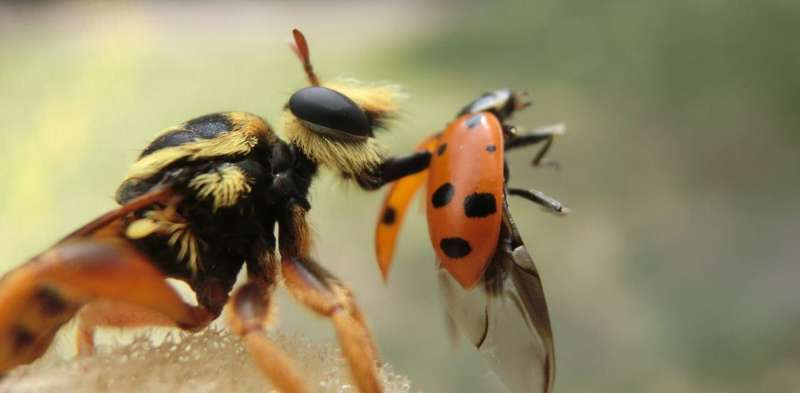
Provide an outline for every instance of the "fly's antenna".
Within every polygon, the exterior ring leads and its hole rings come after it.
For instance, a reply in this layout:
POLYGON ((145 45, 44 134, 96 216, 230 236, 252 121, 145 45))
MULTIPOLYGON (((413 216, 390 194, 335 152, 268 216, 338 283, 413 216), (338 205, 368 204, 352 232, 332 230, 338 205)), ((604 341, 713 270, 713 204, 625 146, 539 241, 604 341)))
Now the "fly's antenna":
POLYGON ((297 29, 292 30, 294 42, 290 43, 290 47, 300 60, 310 83, 314 86, 319 86, 319 80, 313 69, 313 67, 310 61, 310 57, 308 45, 304 35, 301 31, 297 29))

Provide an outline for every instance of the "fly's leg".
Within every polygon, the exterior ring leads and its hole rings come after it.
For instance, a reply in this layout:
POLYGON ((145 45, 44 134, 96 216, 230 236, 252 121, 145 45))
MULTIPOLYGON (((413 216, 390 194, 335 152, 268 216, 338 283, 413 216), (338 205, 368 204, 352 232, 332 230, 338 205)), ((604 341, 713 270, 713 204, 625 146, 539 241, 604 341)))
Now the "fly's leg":
MULTIPOLYGON (((84 306, 77 315, 77 346, 79 355, 90 355, 94 353, 94 339, 97 328, 104 327, 115 327, 119 328, 132 327, 176 327, 175 321, 160 313, 138 305, 115 301, 107 299, 99 299, 84 306)), ((193 284, 193 289, 202 308, 210 314, 209 323, 221 314, 222 308, 227 300, 232 283, 226 284, 212 278, 206 278, 193 284)), ((197 326, 194 330, 201 330, 208 325, 197 326)))
MULTIPOLYGON (((270 232, 265 239, 259 239, 254 245, 247 263, 248 281, 234 292, 228 302, 228 322, 233 332, 240 337, 258 367, 277 389, 284 393, 304 393, 311 392, 291 358, 268 338, 265 331, 270 322, 275 306, 272 302, 272 296, 277 286, 278 270, 278 262, 275 255, 275 238, 270 232)), ((273 227, 274 221, 270 218, 266 226, 273 227)))
POLYGON ((431 159, 431 153, 428 150, 420 151, 403 156, 389 157, 375 169, 372 173, 363 174, 357 176, 356 180, 360 187, 366 190, 376 190, 386 184, 411 175, 418 173, 427 169, 431 159))
POLYGON ((175 321, 162 314, 143 307, 134 306, 129 304, 102 299, 93 302, 83 307, 78 314, 77 341, 78 354, 82 356, 94 354, 95 332, 98 327, 139 327, 152 326, 175 327, 175 321))
POLYGON ((280 222, 279 241, 282 258, 281 266, 285 284, 289 291, 299 302, 322 316, 329 318, 333 323, 345 357, 350 367, 353 378, 361 393, 378 393, 384 391, 377 375, 377 352, 364 318, 356 303, 351 291, 338 279, 318 264, 309 256, 310 236, 305 220, 305 209, 296 204, 290 204, 287 213, 280 222))
POLYGON ((215 317, 203 308, 186 304, 149 260, 124 241, 117 239, 81 239, 65 241, 6 275, 0 282, 0 373, 17 366, 28 363, 41 356, 49 346, 57 330, 77 313, 82 306, 100 299, 133 305, 161 315, 182 329, 195 330, 205 326, 215 317))
POLYGON ((251 278, 247 283, 236 290, 229 302, 229 323, 234 333, 241 337, 245 346, 262 372, 266 375, 279 391, 286 393, 306 393, 311 392, 291 358, 284 351, 279 348, 266 336, 264 331, 268 324, 272 305, 271 300, 273 282, 251 278))

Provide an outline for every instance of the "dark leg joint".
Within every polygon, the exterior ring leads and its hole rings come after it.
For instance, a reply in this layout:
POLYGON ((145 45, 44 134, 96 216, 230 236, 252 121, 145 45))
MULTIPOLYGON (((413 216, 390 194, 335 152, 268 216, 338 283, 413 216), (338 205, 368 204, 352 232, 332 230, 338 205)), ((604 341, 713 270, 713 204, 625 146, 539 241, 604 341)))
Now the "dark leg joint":
POLYGON ((547 210, 560 215, 564 215, 568 213, 569 209, 553 198, 548 196, 542 192, 537 190, 530 190, 514 188, 510 188, 509 191, 510 195, 518 196, 540 205, 547 209, 547 210))
POLYGON ((551 147, 554 140, 552 136, 548 138, 545 144, 537 154, 532 161, 532 165, 537 167, 541 167, 543 166, 552 168, 557 171, 560 167, 557 162, 543 159, 551 147))
POLYGON ((241 328, 244 333, 257 332, 263 330, 265 322, 268 318, 269 308, 269 301, 265 296, 266 294, 263 286, 257 282, 251 281, 239 288, 233 299, 233 303, 237 317, 240 319, 241 328))

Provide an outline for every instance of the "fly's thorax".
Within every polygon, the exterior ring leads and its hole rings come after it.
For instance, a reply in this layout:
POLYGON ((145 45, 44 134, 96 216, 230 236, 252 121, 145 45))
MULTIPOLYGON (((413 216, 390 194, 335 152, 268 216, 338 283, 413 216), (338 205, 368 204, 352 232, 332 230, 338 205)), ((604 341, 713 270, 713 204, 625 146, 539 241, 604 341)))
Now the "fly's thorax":
POLYGON ((227 161, 236 161, 256 150, 258 146, 267 146, 281 142, 265 120, 255 115, 243 112, 223 112, 196 118, 165 130, 151 143, 145 148, 138 159, 131 167, 116 193, 116 201, 123 203, 147 191, 154 185, 158 183, 167 171, 183 166, 189 166, 214 160, 227 161))

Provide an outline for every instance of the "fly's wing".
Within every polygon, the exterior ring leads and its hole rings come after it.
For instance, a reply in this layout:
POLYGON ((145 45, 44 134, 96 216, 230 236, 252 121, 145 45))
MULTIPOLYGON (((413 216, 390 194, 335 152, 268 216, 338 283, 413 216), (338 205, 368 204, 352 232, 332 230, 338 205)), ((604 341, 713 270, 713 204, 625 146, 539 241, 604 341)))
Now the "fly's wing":
POLYGON ((104 214, 80 228, 74 231, 62 239, 59 244, 73 238, 89 236, 97 231, 102 229, 120 218, 130 213, 156 203, 163 203, 176 194, 170 186, 160 185, 153 188, 149 191, 104 214))
POLYGON ((540 278, 533 262, 525 247, 509 214, 508 207, 504 206, 503 226, 497 252, 484 277, 483 286, 478 286, 470 290, 464 290, 443 268, 439 268, 440 281, 449 315, 459 329, 482 353, 503 382, 512 393, 552 392, 555 372, 554 343, 548 311, 540 278))

